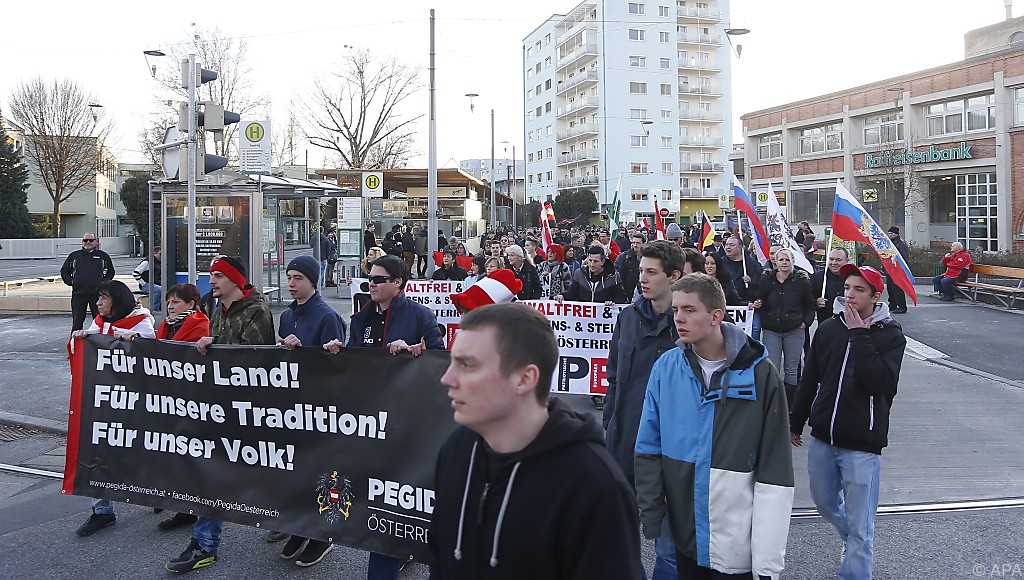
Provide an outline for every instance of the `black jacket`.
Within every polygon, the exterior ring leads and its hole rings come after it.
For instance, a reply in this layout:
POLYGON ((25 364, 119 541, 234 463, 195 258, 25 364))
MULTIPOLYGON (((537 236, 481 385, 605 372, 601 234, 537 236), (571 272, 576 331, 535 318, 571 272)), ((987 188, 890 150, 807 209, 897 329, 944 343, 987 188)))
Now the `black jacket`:
MULTIPOLYGON (((726 269, 720 267, 716 271, 716 278, 722 286, 726 299, 727 306, 745 306, 749 303, 746 300, 742 299, 736 289, 733 278, 726 269)), ((719 265, 728 258, 723 258, 718 260, 719 265)))
POLYGON ((906 342, 901 326, 889 314, 888 305, 883 301, 877 302, 871 328, 847 329, 844 319, 845 300, 841 297, 835 301, 835 316, 821 324, 815 333, 805 361, 803 374, 790 411, 791 433, 800 434, 809 418, 812 436, 835 447, 880 454, 887 443, 890 409, 896 393, 906 342))
POLYGON ((774 332, 788 332, 800 327, 801 322, 809 327, 813 322, 816 310, 816 304, 809 277, 803 270, 794 268, 790 276, 780 283, 776 276, 776 270, 764 271, 759 284, 759 297, 762 301, 760 312, 762 328, 774 332))
POLYGON ((519 271, 512 269, 517 279, 521 280, 523 284, 522 291, 517 294, 517 298, 521 300, 533 300, 540 299, 543 294, 543 288, 540 281, 539 274, 535 266, 526 261, 524 261, 519 271))
POLYGON ((368 230, 364 230, 363 235, 363 242, 364 246, 363 250, 364 256, 370 248, 377 246, 376 235, 368 230))
POLYGON ((632 249, 622 252, 616 260, 615 267, 619 274, 620 280, 625 290, 627 297, 632 297, 635 290, 639 282, 640 268, 640 259, 632 249))
POLYGON ((113 279, 115 272, 111 259, 107 253, 97 249, 87 253, 83 248, 70 253, 61 269, 61 276, 64 283, 72 288, 72 294, 95 294, 101 282, 113 279))
POLYGON ((816 309, 816 317, 819 325, 833 316, 833 306, 835 298, 844 295, 844 279, 833 273, 827 267, 823 270, 819 270, 811 275, 811 281, 814 299, 816 299, 822 296, 822 285, 824 282, 825 288, 825 297, 826 303, 825 307, 816 309))
POLYGON ((634 484, 634 460, 636 440, 649 377, 654 364, 662 354, 674 348, 678 336, 673 322, 671 309, 666 312, 654 314, 651 301, 641 296, 629 306, 623 309, 617 318, 611 341, 607 364, 608 389, 604 400, 603 425, 607 430, 605 439, 608 450, 630 483, 634 484))
POLYGON ((583 302, 603 303, 609 301, 620 304, 628 302, 628 298, 620 280, 611 261, 606 259, 601 272, 593 275, 585 263, 573 274, 569 289, 563 296, 565 300, 583 302))
POLYGON ((641 574, 638 510, 634 492, 603 446, 601 428, 591 417, 575 413, 556 398, 549 405, 549 419, 535 439, 521 451, 501 457, 495 465, 483 439, 463 426, 456 429, 439 452, 436 467, 436 500, 428 539, 436 561, 431 567, 431 580, 524 580, 529 579, 636 580, 641 574))
POLYGON ((451 267, 447 268, 442 265, 435 270, 432 276, 432 280, 442 281, 443 280, 454 280, 458 281, 465 280, 469 273, 464 269, 458 266, 457 263, 453 263, 451 267))
POLYGON ((755 301, 758 296, 758 290, 762 272, 762 267, 755 258, 744 253, 744 259, 746 262, 746 271, 751 280, 748 286, 743 281, 744 272, 743 263, 738 261, 733 261, 726 257, 722 260, 723 269, 727 271, 732 278, 735 289, 740 299, 749 303, 755 301))

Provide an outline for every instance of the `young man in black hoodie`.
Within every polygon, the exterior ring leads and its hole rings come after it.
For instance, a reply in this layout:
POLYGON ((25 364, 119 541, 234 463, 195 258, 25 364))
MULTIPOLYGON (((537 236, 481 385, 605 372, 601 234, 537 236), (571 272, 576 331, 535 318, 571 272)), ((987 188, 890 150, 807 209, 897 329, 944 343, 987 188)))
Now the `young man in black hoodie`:
POLYGON ((791 440, 794 446, 801 446, 804 423, 810 420, 811 432, 807 461, 811 496, 820 515, 835 527, 844 544, 838 575, 840 579, 871 578, 873 565, 873 534, 879 494, 881 451, 887 444, 890 409, 896 393, 906 341, 900 325, 890 316, 887 303, 879 301, 885 286, 882 275, 873 268, 846 264, 838 272, 844 279, 844 296, 835 300, 835 316, 820 325, 814 336, 790 415, 791 440))
POLYGON ((436 465, 436 499, 428 542, 437 559, 431 570, 432 580, 562 578, 632 580, 642 577, 637 506, 632 488, 604 448, 601 428, 591 417, 573 412, 560 400, 549 401, 549 386, 558 358, 558 348, 549 321, 534 308, 515 303, 483 306, 463 316, 451 353, 451 365, 441 380, 451 398, 455 421, 461 425, 441 448, 436 465))

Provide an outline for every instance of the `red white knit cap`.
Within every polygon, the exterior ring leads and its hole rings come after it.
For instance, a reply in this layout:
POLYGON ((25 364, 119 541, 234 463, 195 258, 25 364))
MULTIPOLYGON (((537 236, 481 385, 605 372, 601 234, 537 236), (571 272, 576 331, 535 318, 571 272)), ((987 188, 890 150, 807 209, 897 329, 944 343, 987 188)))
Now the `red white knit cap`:
POLYGON ((467 312, 489 304, 507 303, 513 301, 518 293, 522 291, 522 281, 516 278, 514 272, 509 269, 498 269, 481 279, 461 293, 451 294, 451 301, 461 311, 467 312))

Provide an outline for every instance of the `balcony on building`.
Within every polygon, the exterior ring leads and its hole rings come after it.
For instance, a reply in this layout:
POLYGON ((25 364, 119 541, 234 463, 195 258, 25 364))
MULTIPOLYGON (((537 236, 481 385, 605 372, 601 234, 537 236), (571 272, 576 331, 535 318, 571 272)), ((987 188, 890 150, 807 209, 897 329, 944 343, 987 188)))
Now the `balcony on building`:
POLYGON ((564 94, 567 91, 583 84, 592 83, 596 83, 598 80, 598 74, 596 70, 589 70, 585 73, 578 73, 564 80, 559 80, 556 89, 556 95, 564 94))
POLYGON ((720 72, 722 69, 716 59, 712 59, 700 60, 690 56, 689 58, 680 60, 678 64, 678 69, 683 70, 696 70, 720 72))
POLYGON ((693 32, 689 32, 685 33, 677 33, 677 42, 685 44, 708 45, 721 46, 722 37, 718 34, 704 34, 693 32))
POLYGON ((558 132, 556 136, 556 141, 563 141, 582 136, 597 135, 599 130, 599 125, 596 123, 582 123, 569 128, 565 131, 558 132))
MULTIPOLYGON (((557 59, 557 63, 556 72, 560 73, 567 68, 576 66, 586 59, 596 58, 598 54, 598 44, 595 42, 588 42, 577 46, 557 59)), ((596 29, 586 29, 589 30, 594 30, 596 35, 596 29)))
POLYGON ((710 162, 679 162, 679 173, 721 173, 725 170, 722 164, 710 162))
POLYGON ((722 122, 724 118, 722 114, 717 112, 686 108, 685 110, 681 108, 678 113, 680 121, 699 121, 722 122))
POLYGON ((572 113, 576 113, 584 110, 598 107, 599 103, 599 99, 595 96, 578 98, 573 101, 567 103, 563 106, 558 108, 556 113, 556 117, 561 117, 572 113))
POLYGON ((682 136, 678 137, 679 147, 715 148, 720 148, 724 147, 724 138, 719 138, 707 136, 696 135, 692 136, 682 136))
POLYGON ((585 3, 580 5, 556 25, 556 33, 555 45, 559 46, 580 32, 580 28, 576 25, 586 20, 590 20, 589 15, 595 11, 597 5, 593 3, 585 3))
POLYGON ((680 191, 680 198, 717 198, 725 192, 724 189, 694 188, 682 188, 680 191))
POLYGON ((723 94, 721 85, 716 83, 705 84, 679 83, 678 86, 678 90, 679 94, 705 95, 710 96, 720 96, 723 94))
POLYGON ((716 23, 721 22, 721 12, 717 9, 712 7, 704 8, 700 8, 696 6, 679 6, 677 9, 677 17, 681 19, 690 20, 696 20, 704 22, 712 22, 716 23))
POLYGON ((596 175, 586 175, 588 176, 583 176, 564 179, 558 181, 558 189, 569 189, 595 186, 599 184, 599 177, 596 175))
POLYGON ((576 163, 595 161, 599 161, 599 150, 594 148, 568 152, 558 154, 557 165, 564 165, 576 163))

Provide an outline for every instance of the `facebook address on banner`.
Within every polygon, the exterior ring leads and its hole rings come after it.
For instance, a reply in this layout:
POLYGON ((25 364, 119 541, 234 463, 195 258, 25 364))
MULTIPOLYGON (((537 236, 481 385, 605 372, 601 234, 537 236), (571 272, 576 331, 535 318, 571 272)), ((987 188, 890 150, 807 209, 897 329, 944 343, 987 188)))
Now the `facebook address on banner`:
POLYGON ((126 492, 161 497, 170 497, 175 500, 188 502, 230 511, 236 511, 275 518, 280 516, 278 510, 273 510, 236 502, 225 501, 218 498, 214 499, 205 498, 186 493, 180 493, 176 491, 167 492, 161 489, 140 487, 136 485, 117 482, 106 482, 90 480, 89 484, 94 487, 109 490, 126 492))

